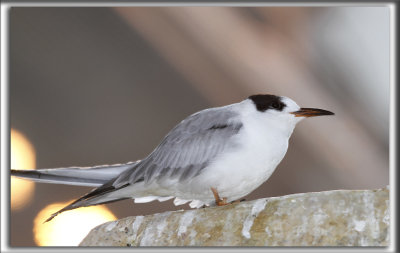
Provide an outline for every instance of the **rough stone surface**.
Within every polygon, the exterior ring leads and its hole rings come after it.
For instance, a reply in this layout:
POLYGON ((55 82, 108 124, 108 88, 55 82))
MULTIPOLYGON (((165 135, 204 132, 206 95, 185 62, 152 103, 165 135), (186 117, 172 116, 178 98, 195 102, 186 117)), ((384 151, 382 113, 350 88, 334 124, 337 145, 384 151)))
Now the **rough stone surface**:
POLYGON ((389 195, 388 188, 374 190, 340 190, 321 192, 314 192, 262 199, 219 207, 213 207, 184 211, 175 211, 145 216, 129 217, 100 225, 94 228, 81 243, 80 246, 387 246, 389 242, 389 195))

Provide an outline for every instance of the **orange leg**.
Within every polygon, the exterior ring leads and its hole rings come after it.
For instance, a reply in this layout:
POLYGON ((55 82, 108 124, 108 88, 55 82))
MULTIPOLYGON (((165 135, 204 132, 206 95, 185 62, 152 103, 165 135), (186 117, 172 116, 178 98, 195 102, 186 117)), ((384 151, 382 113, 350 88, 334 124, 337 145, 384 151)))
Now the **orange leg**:
POLYGON ((211 191, 212 191, 214 196, 216 205, 221 206, 227 205, 228 204, 227 202, 227 198, 225 197, 221 199, 216 189, 212 187, 211 186, 211 191))

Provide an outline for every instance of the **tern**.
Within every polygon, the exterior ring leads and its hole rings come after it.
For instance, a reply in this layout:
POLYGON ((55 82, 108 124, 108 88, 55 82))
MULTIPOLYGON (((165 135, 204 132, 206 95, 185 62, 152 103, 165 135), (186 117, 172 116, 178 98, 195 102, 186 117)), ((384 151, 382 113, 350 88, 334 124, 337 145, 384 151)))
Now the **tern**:
POLYGON ((297 123, 306 117, 334 115, 331 111, 312 108, 301 108, 289 97, 264 94, 250 96, 241 102, 225 106, 202 110, 189 116, 174 127, 148 156, 141 160, 122 164, 80 168, 76 167, 32 170, 11 170, 11 175, 40 182, 97 187, 50 216, 46 222, 63 212, 77 208, 113 202, 124 199, 134 199, 135 203, 143 203, 155 200, 164 201, 174 198, 174 205, 188 204, 193 208, 214 205, 222 206, 238 200, 252 192, 268 179, 286 154, 290 137, 297 123))

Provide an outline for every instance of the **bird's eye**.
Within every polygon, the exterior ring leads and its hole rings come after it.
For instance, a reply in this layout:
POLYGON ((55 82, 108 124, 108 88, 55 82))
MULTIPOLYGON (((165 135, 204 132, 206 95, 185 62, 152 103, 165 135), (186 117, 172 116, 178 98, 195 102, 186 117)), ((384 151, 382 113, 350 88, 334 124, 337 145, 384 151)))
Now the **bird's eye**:
POLYGON ((278 102, 273 102, 271 105, 271 107, 275 109, 280 110, 283 108, 283 104, 278 102))

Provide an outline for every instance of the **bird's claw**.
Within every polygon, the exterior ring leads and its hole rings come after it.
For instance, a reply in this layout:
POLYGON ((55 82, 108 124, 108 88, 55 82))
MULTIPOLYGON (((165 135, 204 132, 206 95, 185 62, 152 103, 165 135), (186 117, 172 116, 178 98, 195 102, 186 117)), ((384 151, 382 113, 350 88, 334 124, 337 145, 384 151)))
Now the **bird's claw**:
POLYGON ((211 187, 211 191, 212 191, 214 196, 216 205, 219 206, 223 206, 229 204, 226 197, 224 197, 221 199, 216 189, 217 188, 211 187))

